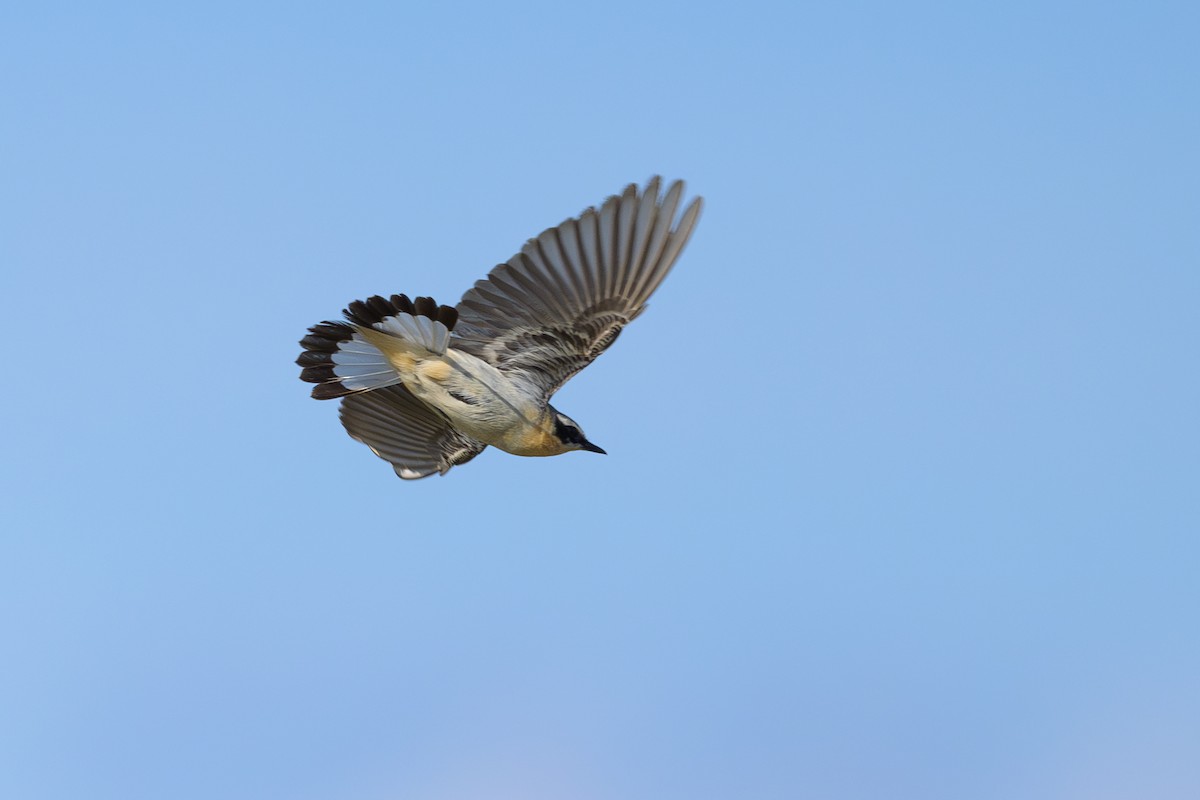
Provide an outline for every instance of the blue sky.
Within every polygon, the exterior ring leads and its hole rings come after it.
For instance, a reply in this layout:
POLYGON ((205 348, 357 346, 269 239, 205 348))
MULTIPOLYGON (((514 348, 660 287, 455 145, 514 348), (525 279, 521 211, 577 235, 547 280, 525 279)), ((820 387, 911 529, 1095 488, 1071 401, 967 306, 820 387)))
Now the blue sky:
POLYGON ((1191 4, 664 4, 403 6, 399 4, 12 5, 0 13, 0 289, 9 334, 0 585, 0 797, 205 799, 714 798, 1193 798, 1200 795, 1200 381, 1195 367, 1200 296, 1200 17, 1191 4), (491 450, 445 477, 407 484, 340 429, 334 404, 311 401, 293 363, 305 327, 372 293, 430 294, 449 303, 532 235, 654 173, 685 178, 707 206, 688 250, 643 317, 554 401, 611 454, 524 460, 491 450))

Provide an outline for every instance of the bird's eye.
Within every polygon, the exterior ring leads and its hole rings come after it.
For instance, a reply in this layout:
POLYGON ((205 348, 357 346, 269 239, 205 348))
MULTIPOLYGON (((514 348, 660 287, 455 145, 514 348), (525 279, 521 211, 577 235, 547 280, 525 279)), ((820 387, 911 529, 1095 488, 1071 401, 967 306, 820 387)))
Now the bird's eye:
POLYGON ((572 424, 559 417, 556 421, 557 432, 558 437, 564 442, 569 443, 579 443, 583 441, 583 437, 581 431, 572 424))

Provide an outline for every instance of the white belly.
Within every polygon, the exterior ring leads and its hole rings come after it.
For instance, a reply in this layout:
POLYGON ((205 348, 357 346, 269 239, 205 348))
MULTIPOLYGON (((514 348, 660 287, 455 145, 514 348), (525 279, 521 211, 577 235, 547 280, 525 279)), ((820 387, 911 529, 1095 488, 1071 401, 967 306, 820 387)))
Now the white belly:
POLYGON ((516 455, 554 455, 565 451, 563 446, 550 432, 552 427, 544 404, 533 390, 513 381, 491 365, 473 356, 451 349, 443 356, 418 360, 403 372, 404 385, 419 399, 442 412, 456 429, 483 442, 516 455))

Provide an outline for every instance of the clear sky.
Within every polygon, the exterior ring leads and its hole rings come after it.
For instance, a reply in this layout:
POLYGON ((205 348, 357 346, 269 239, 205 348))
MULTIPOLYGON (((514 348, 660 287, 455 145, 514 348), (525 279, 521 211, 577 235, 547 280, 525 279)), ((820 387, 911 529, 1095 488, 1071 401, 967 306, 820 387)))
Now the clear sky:
POLYGON ((0 14, 0 292, 7 334, 0 538, 0 797, 24 800, 656 800, 761 799, 1072 800, 1200 798, 1200 145, 1200 15, 1194 3, 795 3, 279 4, 7 4, 0 14), (408 484, 340 429, 335 404, 311 401, 293 363, 304 328, 373 293, 429 294, 449 303, 535 233, 655 173, 684 180, 707 204, 692 243, 641 319, 555 399, 609 454, 526 460, 491 450, 447 476, 408 484))

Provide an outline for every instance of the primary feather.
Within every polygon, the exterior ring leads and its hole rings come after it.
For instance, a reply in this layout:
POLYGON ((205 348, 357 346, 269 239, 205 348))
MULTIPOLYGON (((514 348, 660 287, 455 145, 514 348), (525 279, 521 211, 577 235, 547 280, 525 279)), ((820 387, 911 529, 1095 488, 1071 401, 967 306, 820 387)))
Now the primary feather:
POLYGON ((672 184, 663 198, 659 197, 660 178, 654 177, 640 194, 632 183, 621 195, 609 198, 598 211, 593 207, 528 241, 520 251, 469 290, 458 304, 459 320, 454 346, 483 358, 505 372, 533 382, 549 397, 611 344, 625 326, 642 312, 647 300, 669 272, 691 234, 703 204, 701 198, 693 199, 674 226, 676 212, 685 187, 681 180, 672 184))

